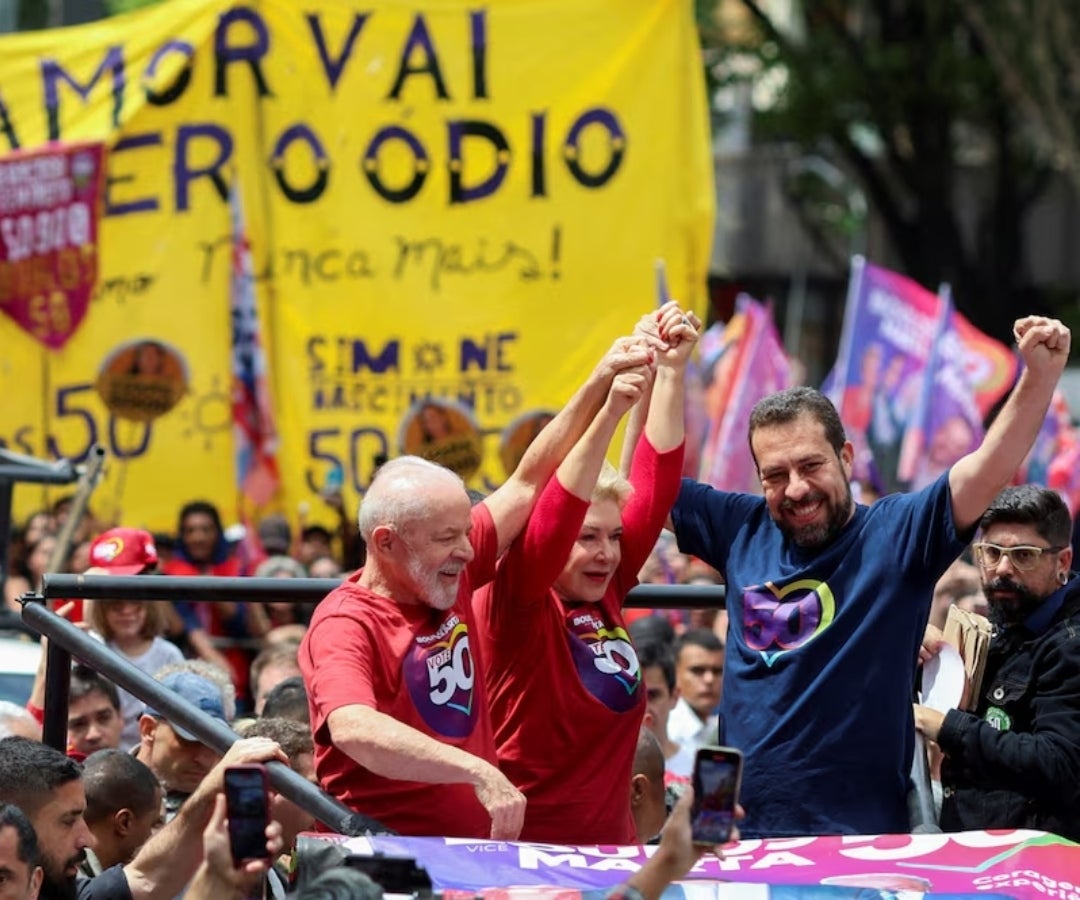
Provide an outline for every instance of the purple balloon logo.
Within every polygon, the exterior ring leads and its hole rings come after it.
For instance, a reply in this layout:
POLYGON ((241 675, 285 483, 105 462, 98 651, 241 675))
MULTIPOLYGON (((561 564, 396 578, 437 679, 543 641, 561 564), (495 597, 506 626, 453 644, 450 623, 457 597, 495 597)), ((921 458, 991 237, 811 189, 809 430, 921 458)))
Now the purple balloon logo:
POLYGON ((785 652, 802 647, 830 626, 835 616, 835 601, 831 590, 826 583, 804 578, 780 589, 770 582, 761 587, 749 588, 743 593, 743 638, 750 649, 759 651, 770 668, 777 658, 785 652))

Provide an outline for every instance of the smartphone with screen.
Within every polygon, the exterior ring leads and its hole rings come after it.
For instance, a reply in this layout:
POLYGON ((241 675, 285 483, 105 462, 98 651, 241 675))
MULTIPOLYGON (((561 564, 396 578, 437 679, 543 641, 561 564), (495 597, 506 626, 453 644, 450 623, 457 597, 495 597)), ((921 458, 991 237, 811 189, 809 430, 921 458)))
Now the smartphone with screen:
POLYGON ((270 820, 270 803, 266 768, 258 763, 227 767, 224 774, 224 791, 226 798, 228 829, 233 860, 238 865, 246 860, 268 859, 265 830, 270 820))
POLYGON ((731 838, 742 775, 743 757, 741 752, 733 748, 716 746, 699 748, 696 755, 692 781, 694 793, 694 800, 691 811, 692 842, 697 845, 714 846, 728 842, 731 838))

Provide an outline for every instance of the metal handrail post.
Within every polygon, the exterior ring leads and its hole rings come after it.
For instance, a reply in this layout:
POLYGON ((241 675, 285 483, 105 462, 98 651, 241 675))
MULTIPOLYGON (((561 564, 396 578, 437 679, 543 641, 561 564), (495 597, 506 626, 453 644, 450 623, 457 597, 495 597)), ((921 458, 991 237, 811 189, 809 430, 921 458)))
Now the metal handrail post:
POLYGON ((46 660, 45 689, 46 700, 43 717, 42 742, 64 753, 67 746, 67 722, 69 706, 72 656, 62 645, 49 640, 46 660))

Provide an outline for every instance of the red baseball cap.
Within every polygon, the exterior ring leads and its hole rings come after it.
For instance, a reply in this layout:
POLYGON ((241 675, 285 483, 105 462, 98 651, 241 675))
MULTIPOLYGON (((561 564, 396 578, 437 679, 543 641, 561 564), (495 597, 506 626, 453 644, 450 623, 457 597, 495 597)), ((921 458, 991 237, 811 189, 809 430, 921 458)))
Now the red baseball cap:
POLYGON ((153 537, 149 532, 139 529, 119 527, 108 530, 96 538, 91 545, 89 554, 90 566, 103 569, 114 575, 135 575, 156 567, 159 560, 153 537))

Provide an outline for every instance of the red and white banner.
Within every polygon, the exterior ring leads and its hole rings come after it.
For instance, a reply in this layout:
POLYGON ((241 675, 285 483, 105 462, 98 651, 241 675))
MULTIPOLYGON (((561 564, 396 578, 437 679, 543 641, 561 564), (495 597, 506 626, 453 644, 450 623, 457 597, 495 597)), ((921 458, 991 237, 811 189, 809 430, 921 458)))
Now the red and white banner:
POLYGON ((35 339, 51 349, 59 349, 72 337, 86 315, 98 272, 98 234, 102 176, 103 146, 99 144, 56 145, 31 152, 16 152, 0 158, 0 309, 35 339))

